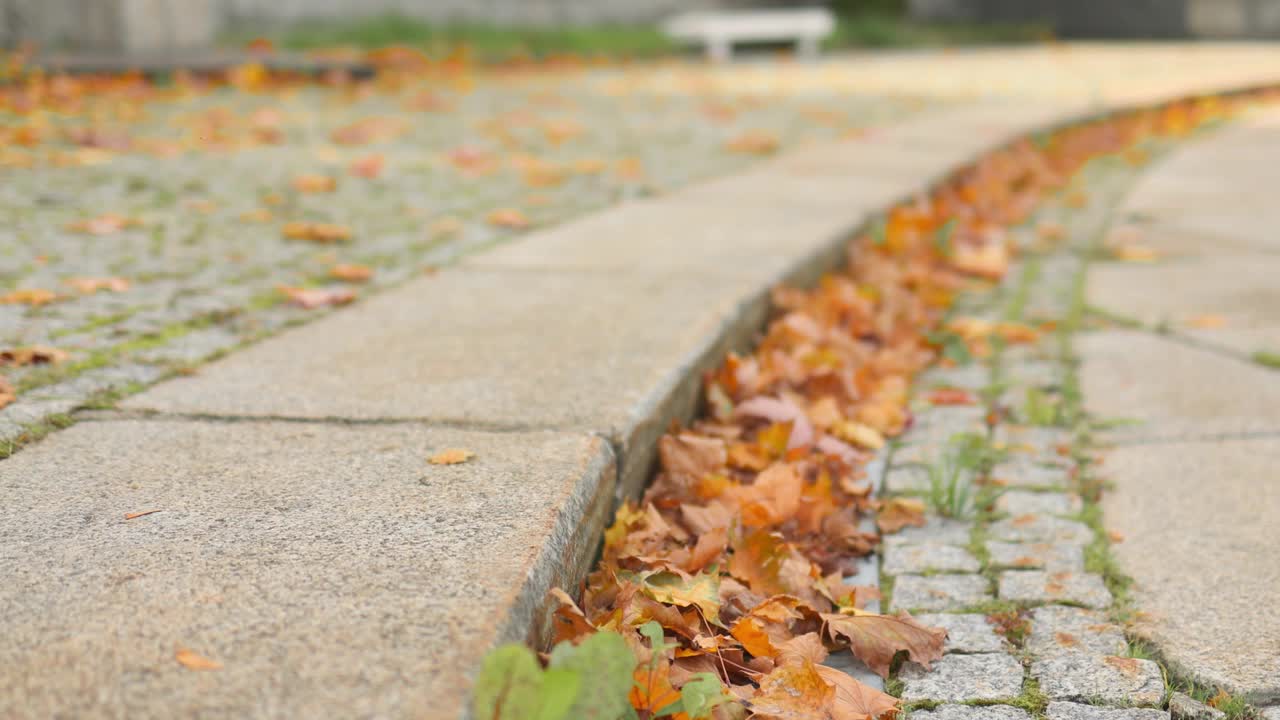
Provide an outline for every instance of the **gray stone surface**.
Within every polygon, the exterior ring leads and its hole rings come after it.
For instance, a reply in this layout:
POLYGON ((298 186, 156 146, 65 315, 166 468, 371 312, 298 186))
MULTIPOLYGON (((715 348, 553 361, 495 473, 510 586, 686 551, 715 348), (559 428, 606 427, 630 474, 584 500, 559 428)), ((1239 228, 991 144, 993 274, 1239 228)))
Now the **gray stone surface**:
POLYGON ((894 493, 921 493, 929 491, 932 484, 927 466, 916 464, 896 464, 886 473, 884 485, 887 492, 894 493))
POLYGON ((1008 649, 1006 641, 997 633, 984 615, 978 614, 959 614, 938 613, 917 615, 915 619, 924 625, 946 629, 948 633, 944 652, 977 653, 1002 652, 1008 649))
POLYGON ((1060 464, 1047 464, 1036 461, 1025 455, 1015 455, 1004 461, 996 464, 992 469, 991 476, 994 483, 1001 486, 1062 490, 1067 488, 1070 483, 1069 470, 1060 464))
POLYGON ((1082 545, 1065 543, 1012 543, 997 541, 989 541, 985 544, 990 565, 999 568, 1030 569, 1041 569, 1051 571, 1060 571, 1064 570, 1081 571, 1085 568, 1082 545))
POLYGON ((1126 538, 1112 548, 1123 570, 1134 579, 1133 601, 1144 613, 1134 630, 1154 643, 1174 671, 1262 704, 1280 700, 1280 608, 1271 600, 1280 584, 1280 554, 1261 549, 1280 547, 1280 485, 1273 481, 1280 458, 1280 442, 1272 438, 1129 445, 1108 452, 1106 473, 1116 486, 1102 498, 1108 525, 1126 538), (1194 534, 1178 531, 1193 526, 1194 534))
POLYGON ((1280 431, 1280 373, 1206 349, 1198 348, 1140 331, 1110 330, 1080 335, 1075 345, 1083 360, 1080 375, 1087 410, 1099 418, 1137 420, 1140 424, 1115 429, 1109 436, 1126 441, 1205 437, 1228 433, 1280 431))
POLYGON ((1060 653, 1032 662, 1030 674, 1039 681, 1040 690, 1052 700, 1080 701, 1118 705, 1154 706, 1162 703, 1164 695, 1164 680, 1159 665, 1149 660, 1125 657, 1094 655, 1083 653, 1060 653))
POLYGON ((1270 707, 1260 708, 1260 713, 1265 720, 1280 720, 1280 706, 1274 706, 1270 707))
POLYGON ((954 545, 936 544, 887 544, 884 549, 883 571, 891 575, 906 574, 919 574, 933 571, 974 573, 980 569, 980 563, 968 550, 954 545))
POLYGON ((1169 712, 1148 708, 1106 708, 1072 702, 1060 701, 1054 701, 1049 703, 1045 714, 1049 720, 1170 720, 1169 712))
POLYGON ((1084 504, 1078 495, 1067 493, 1043 492, 1035 492, 1020 490, 1007 490, 997 500, 994 507, 997 511, 1016 516, 1031 514, 1044 514, 1064 516, 1077 515, 1081 510, 1084 504))
POLYGON ((633 491, 643 482, 656 439, 672 419, 690 415, 700 383, 699 371, 717 361, 729 346, 742 343, 761 321, 763 308, 752 282, 674 273, 613 274, 464 270, 423 278, 213 363, 195 377, 178 378, 128 400, 125 407, 168 412, 261 417, 380 419, 409 418, 479 427, 572 429, 607 434, 622 450, 624 486, 633 491))
POLYGON ((1109 608, 1113 599, 1101 577, 1095 574, 1065 571, 1053 572, 1019 570, 1002 572, 999 577, 998 594, 1001 599, 1031 603, 1070 602, 1097 609, 1109 608))
POLYGON ((908 720, 1030 720, 1031 716, 1025 710, 1008 706, 994 705, 973 706, 969 705, 946 704, 935 707, 931 710, 914 710, 907 714, 908 720))
POLYGON ((904 685, 902 699, 908 702, 926 700, 945 702, 961 702, 979 700, 997 700, 1014 698, 1022 692, 1023 668, 1021 663, 1011 655, 999 653, 969 655, 955 654, 947 655, 935 663, 929 672, 912 663, 905 664, 899 675, 904 685))
POLYGON ((367 716, 451 717, 463 705, 478 659, 493 643, 524 639, 549 586, 575 587, 592 558, 611 502, 614 463, 606 442, 586 434, 461 432, 403 424, 360 426, 258 422, 117 421, 80 423, 0 463, 0 517, 6 539, 0 546, 0 609, 6 640, 0 644, 0 717, 157 717, 257 717, 367 716), (217 672, 192 672, 174 661, 179 646, 223 664, 217 672), (429 466, 426 457, 449 446, 471 449, 475 459, 457 466, 429 466), (127 521, 126 512, 160 511, 127 521))
POLYGON ((924 527, 908 526, 896 533, 884 536, 881 541, 886 545, 905 545, 940 544, 967 547, 970 542, 973 526, 972 522, 964 520, 946 519, 930 515, 924 527))
POLYGON ((1080 522, 1044 514, 1025 514, 999 520, 989 526, 989 536, 994 539, 1011 542, 1035 543, 1039 542, 1086 545, 1094 540, 1094 532, 1090 527, 1080 522))
POLYGON ((986 578, 979 575, 946 574, 933 576, 901 575, 896 578, 891 599, 893 610, 949 611, 966 608, 991 599, 989 583, 986 578))
POLYGON ((1066 653, 1082 653, 1094 655, 1124 655, 1129 645, 1121 628, 1110 622, 1104 613, 1072 607, 1050 605, 1033 609, 1030 615, 1030 630, 1024 648, 1034 656, 1042 657, 1066 653))
POLYGON ((1222 711, 1196 700, 1185 693, 1175 691, 1169 694, 1168 707, 1172 720, 1225 720, 1226 714, 1222 711))

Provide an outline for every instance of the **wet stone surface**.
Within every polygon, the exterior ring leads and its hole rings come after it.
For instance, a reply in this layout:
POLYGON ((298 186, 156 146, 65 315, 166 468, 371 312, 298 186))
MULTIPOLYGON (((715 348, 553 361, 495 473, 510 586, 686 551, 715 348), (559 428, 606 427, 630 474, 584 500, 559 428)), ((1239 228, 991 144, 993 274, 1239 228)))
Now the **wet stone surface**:
POLYGON ((1087 573, 1030 571, 1006 571, 999 575, 998 592, 1000 599, 1026 603, 1069 602, 1096 609, 1109 608, 1113 598, 1099 575, 1087 573))
POLYGON ((1051 699, 1146 706, 1161 704, 1164 694, 1164 680, 1159 666, 1150 660, 1113 656, 1094 655, 1083 653, 1061 653, 1032 663, 1030 672, 1039 682, 1040 690, 1051 699))
POLYGON ((899 610, 947 611, 963 609, 991 599, 989 584, 986 578, 978 575, 949 574, 932 576, 902 575, 897 577, 894 584, 892 599, 893 608, 899 610))
POLYGON ((902 699, 908 701, 930 700, 945 702, 1010 699, 1021 694, 1023 679, 1023 668, 1020 662, 1011 655, 1000 653, 966 655, 951 654, 936 662, 930 672, 914 665, 905 666, 900 676, 904 684, 902 699))

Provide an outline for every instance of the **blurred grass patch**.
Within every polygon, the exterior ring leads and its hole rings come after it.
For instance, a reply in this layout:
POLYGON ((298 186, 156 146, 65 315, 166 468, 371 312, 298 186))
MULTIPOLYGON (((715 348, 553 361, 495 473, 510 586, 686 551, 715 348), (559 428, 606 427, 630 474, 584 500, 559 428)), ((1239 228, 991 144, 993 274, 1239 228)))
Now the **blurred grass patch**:
MULTIPOLYGON (((638 25, 600 25, 533 28, 475 24, 436 24, 395 14, 348 21, 308 21, 264 32, 261 28, 241 27, 224 35, 223 43, 239 47, 260 36, 271 40, 278 49, 301 51, 342 47, 369 49, 394 45, 415 46, 434 56, 444 57, 464 46, 476 60, 491 62, 562 55, 616 58, 652 58, 680 53, 683 47, 664 36, 657 27, 638 25)), ((828 50, 867 48, 936 47, 1033 42, 1050 36, 1047 27, 1033 25, 1000 25, 920 24, 891 9, 857 9, 840 14, 836 31, 827 41, 828 50)))

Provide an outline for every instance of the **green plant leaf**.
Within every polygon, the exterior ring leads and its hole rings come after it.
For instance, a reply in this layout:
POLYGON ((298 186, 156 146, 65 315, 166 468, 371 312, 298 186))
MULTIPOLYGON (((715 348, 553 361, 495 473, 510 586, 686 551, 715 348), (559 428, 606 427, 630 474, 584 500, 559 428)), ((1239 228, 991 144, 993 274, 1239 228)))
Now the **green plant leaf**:
POLYGON ((586 680, 581 686, 567 715, 574 720, 618 720, 631 707, 627 697, 633 683, 636 659, 626 642, 620 635, 610 632, 598 632, 576 646, 564 641, 552 650, 549 667, 574 672, 586 680))
POLYGON ((544 673, 540 701, 535 720, 570 720, 569 714, 583 683, 584 678, 577 671, 558 668, 551 668, 544 673))
POLYGON ((522 645, 512 644, 502 646, 491 652, 484 660, 477 681, 473 697, 473 712, 477 720, 518 720, 529 717, 529 709, 539 707, 543 682, 543 677, 533 653, 522 645))
POLYGON ((713 708, 731 700, 725 691, 720 679, 713 674, 704 672, 694 675, 681 689, 681 703, 683 711, 695 720, 709 717, 713 708))

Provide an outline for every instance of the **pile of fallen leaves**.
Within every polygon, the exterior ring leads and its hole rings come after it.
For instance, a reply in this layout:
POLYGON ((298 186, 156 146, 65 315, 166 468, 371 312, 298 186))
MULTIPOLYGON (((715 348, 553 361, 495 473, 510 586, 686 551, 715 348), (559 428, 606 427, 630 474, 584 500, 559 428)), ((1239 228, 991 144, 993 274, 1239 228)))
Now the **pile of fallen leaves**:
MULTIPOLYGON (((582 590, 580 604, 560 589, 552 592, 555 651, 547 673, 557 672, 557 656, 602 635, 619 635, 634 658, 628 710, 617 717, 810 718, 868 720, 896 711, 898 700, 822 663, 831 653, 848 651, 884 678, 898 659, 926 666, 941 657, 946 631, 925 627, 906 614, 882 615, 863 609, 878 591, 845 583, 860 558, 874 552, 879 539, 863 520, 878 512, 881 532, 925 522, 919 508, 877 503, 863 469, 878 448, 913 424, 906 400, 913 376, 940 357, 936 336, 957 293, 1002 278, 1014 252, 1006 230, 1024 221, 1047 193, 1083 191, 1067 185, 1088 159, 1111 154, 1133 163, 1146 162, 1138 143, 1151 136, 1178 136, 1228 112, 1247 97, 1182 102, 1082 124, 992 153, 936 190, 892 209, 881 223, 851 242, 847 268, 827 276, 813 289, 780 288, 773 293, 777 312, 758 348, 749 356, 730 355, 704 382, 706 412, 688 428, 671 430, 659 443, 661 470, 639 504, 625 504, 605 534, 602 558, 582 590), (716 702, 704 702, 712 678, 719 684, 716 702)), ((531 709, 480 703, 482 718, 516 718, 531 709)), ((1008 342, 1035 340, 1034 329, 1009 327, 995 330, 1008 342)), ((981 356, 989 332, 974 332, 964 339, 981 356)), ((501 692, 502 680, 487 673, 484 693, 501 692)))

